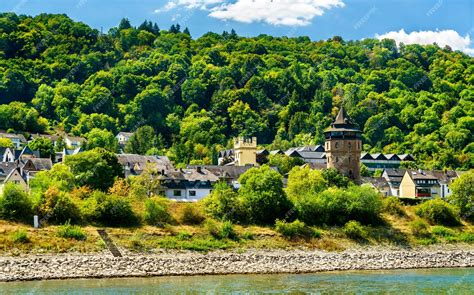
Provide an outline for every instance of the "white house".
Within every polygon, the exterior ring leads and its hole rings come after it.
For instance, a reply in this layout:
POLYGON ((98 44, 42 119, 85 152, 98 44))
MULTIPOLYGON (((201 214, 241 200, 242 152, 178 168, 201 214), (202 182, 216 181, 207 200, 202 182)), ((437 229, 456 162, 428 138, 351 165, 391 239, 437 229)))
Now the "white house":
POLYGON ((2 133, 0 133, 0 138, 7 138, 11 140, 15 148, 16 149, 20 149, 27 141, 25 137, 21 134, 2 133))

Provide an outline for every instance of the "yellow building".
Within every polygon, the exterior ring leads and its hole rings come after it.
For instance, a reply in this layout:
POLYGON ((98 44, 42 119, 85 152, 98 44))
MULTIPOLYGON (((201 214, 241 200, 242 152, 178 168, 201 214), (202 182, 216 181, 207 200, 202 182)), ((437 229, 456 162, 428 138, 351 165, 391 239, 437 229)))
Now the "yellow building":
POLYGON ((415 170, 407 170, 404 175, 401 181, 400 186, 400 192, 399 197, 404 198, 431 198, 440 196, 440 185, 437 178, 433 175, 427 171, 415 170))
POLYGON ((238 137, 234 139, 234 150, 235 166, 248 166, 250 165, 257 166, 257 137, 247 138, 242 137, 238 137))

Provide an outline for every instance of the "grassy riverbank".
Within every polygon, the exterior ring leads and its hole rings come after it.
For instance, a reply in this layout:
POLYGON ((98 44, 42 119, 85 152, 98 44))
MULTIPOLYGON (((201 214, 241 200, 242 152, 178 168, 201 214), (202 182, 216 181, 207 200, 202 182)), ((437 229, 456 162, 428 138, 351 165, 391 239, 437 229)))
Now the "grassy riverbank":
MULTIPOLYGON (((343 227, 309 227, 313 234, 303 237, 285 237, 273 227, 233 225, 229 226, 208 217, 197 225, 182 224, 178 221, 180 212, 185 204, 175 203, 170 210, 174 222, 163 227, 153 226, 143 226, 124 228, 118 228, 106 227, 107 232, 118 247, 126 251, 141 252, 155 252, 164 249, 207 251, 219 249, 237 250, 254 249, 293 249, 297 248, 318 249, 330 251, 339 251, 364 245, 371 246, 383 245, 404 246, 410 246, 440 244, 474 243, 474 225, 463 221, 461 225, 452 227, 436 226, 429 226, 421 232, 413 224, 415 220, 419 220, 414 213, 414 207, 405 205, 402 215, 394 215, 383 212, 382 217, 384 225, 376 226, 362 226, 357 235, 343 227)), ((0 221, 0 255, 4 256, 43 253, 64 253, 68 252, 91 253, 103 251, 106 247, 96 231, 100 227, 87 226, 77 229, 84 236, 61 237, 59 232, 65 226, 48 226, 39 229, 35 229, 25 224, 0 221)))

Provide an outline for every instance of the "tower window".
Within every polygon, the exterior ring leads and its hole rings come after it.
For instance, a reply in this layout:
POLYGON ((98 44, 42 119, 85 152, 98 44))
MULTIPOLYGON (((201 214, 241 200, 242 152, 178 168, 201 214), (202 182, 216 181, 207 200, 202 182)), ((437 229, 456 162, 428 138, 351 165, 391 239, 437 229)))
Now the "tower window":
POLYGON ((336 157, 335 160, 336 164, 338 161, 338 157, 336 157))
POLYGON ((339 143, 337 141, 335 144, 335 148, 337 149, 339 145, 339 143))

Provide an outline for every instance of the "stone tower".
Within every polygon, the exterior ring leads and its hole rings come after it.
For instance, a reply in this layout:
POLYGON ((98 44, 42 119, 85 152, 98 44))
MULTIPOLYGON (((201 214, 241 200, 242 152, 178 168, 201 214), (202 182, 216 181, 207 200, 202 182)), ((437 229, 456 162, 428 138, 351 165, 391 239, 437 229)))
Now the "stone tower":
POLYGON ((256 156, 257 150, 257 137, 247 138, 242 137, 238 137, 234 139, 234 148, 235 166, 246 166, 250 165, 257 166, 256 156))
POLYGON ((348 177, 358 183, 360 183, 360 160, 362 144, 361 137, 361 131, 353 124, 343 108, 341 108, 334 122, 324 131, 325 135, 325 148, 327 160, 327 168, 335 168, 342 174, 348 177))

